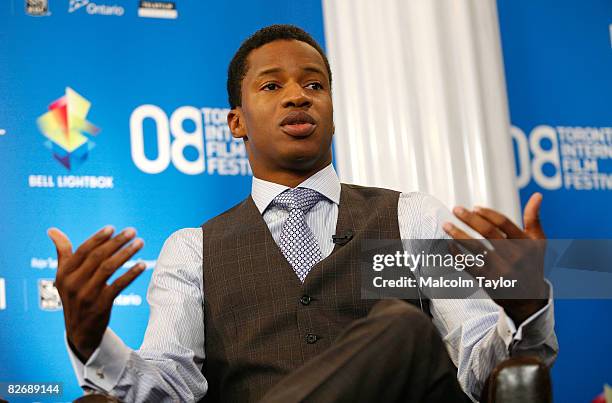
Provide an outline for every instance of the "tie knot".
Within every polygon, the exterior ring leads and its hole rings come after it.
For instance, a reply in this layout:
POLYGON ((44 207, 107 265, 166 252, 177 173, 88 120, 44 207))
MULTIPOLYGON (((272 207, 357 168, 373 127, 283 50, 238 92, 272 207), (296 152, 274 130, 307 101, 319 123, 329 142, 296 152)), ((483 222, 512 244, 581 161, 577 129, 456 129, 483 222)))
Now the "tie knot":
POLYGON ((289 189, 274 198, 272 204, 289 211, 296 209, 300 209, 303 213, 307 213, 316 203, 324 198, 320 193, 314 190, 306 188, 297 188, 293 189, 289 189))

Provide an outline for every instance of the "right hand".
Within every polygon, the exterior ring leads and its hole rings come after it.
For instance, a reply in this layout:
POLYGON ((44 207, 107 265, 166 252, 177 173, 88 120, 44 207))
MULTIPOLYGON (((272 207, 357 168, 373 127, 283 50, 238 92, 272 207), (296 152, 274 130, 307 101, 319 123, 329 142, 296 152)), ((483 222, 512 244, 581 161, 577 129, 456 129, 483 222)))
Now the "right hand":
POLYGON ((108 225, 88 239, 73 253, 71 243, 67 236, 57 228, 48 229, 48 234, 55 245, 58 257, 58 264, 55 284, 62 301, 67 337, 80 359, 86 362, 99 345, 108 324, 114 299, 147 267, 144 263, 138 263, 108 286, 107 281, 118 269, 143 247, 143 239, 138 239, 126 246, 136 235, 134 228, 127 228, 113 238, 114 229, 108 225))

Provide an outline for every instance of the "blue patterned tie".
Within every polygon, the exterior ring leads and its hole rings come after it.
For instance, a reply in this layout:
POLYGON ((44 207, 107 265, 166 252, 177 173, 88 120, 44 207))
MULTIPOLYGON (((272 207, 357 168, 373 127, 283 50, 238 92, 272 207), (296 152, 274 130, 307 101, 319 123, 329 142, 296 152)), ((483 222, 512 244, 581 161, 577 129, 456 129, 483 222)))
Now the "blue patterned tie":
POLYGON ((319 246, 312 231, 308 226, 305 220, 305 215, 316 203, 324 198, 320 193, 314 190, 305 188, 297 188, 287 190, 274 198, 272 204, 290 212, 282 228, 279 244, 279 246, 283 254, 294 270, 299 279, 303 283, 310 269, 322 259, 322 254, 319 246))

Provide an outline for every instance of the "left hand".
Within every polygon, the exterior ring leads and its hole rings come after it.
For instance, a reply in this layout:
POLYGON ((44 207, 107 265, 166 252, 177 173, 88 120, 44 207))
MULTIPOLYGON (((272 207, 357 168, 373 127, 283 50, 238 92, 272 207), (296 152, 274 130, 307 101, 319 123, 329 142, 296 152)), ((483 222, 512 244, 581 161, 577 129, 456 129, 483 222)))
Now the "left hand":
MULTIPOLYGON (((495 250, 488 253, 485 267, 478 270, 478 275, 490 279, 498 279, 502 276, 506 279, 516 279, 521 292, 527 294, 529 299, 503 299, 487 290, 494 301, 500 305, 517 325, 546 305, 548 296, 548 288, 544 280, 544 263, 545 241, 539 242, 528 242, 528 240, 545 240, 546 238, 540 222, 539 215, 542 198, 541 193, 534 193, 526 204, 523 217, 525 229, 521 229, 504 215, 492 209, 477 207, 470 211, 460 206, 454 207, 453 212, 456 217, 487 239, 494 241, 495 250), (495 241, 500 239, 519 240, 515 242, 509 241, 495 241)), ((466 246, 466 242, 460 241, 474 239, 450 222, 445 222, 443 228, 450 236, 466 246)))

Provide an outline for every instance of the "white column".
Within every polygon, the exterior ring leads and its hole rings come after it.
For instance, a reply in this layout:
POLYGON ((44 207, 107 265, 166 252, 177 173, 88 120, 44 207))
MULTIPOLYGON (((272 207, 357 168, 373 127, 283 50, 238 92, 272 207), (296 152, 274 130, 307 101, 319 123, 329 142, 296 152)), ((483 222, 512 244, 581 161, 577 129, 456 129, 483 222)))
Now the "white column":
POLYGON ((519 198, 514 176, 514 164, 496 6, 495 0, 350 0, 323 0, 326 46, 333 72, 333 91, 335 111, 335 153, 339 175, 344 182, 391 188, 403 191, 422 191, 432 194, 450 207, 456 204, 471 206, 478 204, 499 209, 513 219, 519 219, 519 198))

